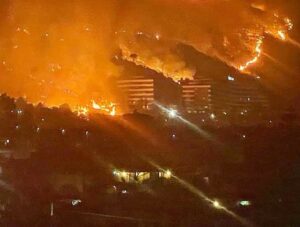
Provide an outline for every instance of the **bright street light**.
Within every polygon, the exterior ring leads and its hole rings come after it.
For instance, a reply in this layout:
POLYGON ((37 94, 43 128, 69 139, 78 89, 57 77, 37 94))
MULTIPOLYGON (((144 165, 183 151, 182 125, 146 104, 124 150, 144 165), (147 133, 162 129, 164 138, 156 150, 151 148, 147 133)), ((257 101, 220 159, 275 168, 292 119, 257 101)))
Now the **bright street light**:
POLYGON ((221 209, 222 208, 221 204, 217 201, 215 201, 217 200, 213 201, 213 206, 217 209, 221 209))
POLYGON ((174 118, 177 117, 177 111, 173 109, 169 109, 171 110, 168 110, 168 115, 170 118, 174 118))

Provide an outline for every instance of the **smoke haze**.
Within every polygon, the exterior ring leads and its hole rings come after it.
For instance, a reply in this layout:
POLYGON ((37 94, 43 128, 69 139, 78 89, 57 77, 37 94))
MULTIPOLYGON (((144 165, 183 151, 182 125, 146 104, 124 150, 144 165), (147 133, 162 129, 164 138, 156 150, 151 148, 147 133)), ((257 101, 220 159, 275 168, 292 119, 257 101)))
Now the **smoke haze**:
POLYGON ((117 52, 121 52, 122 58, 135 63, 162 73, 166 76, 177 80, 181 78, 192 78, 195 73, 195 68, 176 51, 178 44, 185 44, 210 57, 215 58, 237 69, 257 57, 257 44, 267 34, 278 39, 278 30, 287 33, 288 28, 284 21, 287 15, 279 10, 283 2, 235 0, 144 0, 140 1, 130 0, 72 0, 68 1, 52 0, 47 1, 29 0, 2 0, 0 4, 0 92, 5 92, 14 97, 22 96, 34 103, 42 102, 50 106, 67 103, 71 106, 88 103, 93 99, 114 99, 115 95, 109 81, 120 74, 122 67, 113 64, 112 59, 117 52))

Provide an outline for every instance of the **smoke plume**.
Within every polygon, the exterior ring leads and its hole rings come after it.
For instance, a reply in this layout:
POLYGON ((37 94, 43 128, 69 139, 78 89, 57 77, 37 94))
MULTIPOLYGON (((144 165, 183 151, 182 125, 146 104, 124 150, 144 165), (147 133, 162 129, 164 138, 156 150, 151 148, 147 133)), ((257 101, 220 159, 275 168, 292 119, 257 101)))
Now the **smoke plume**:
POLYGON ((258 59, 263 44, 264 36, 271 35, 280 39, 285 36, 290 28, 287 17, 266 1, 230 0, 119 0, 72 0, 68 1, 54 0, 43 1, 35 0, 2 0, 0 5, 0 91, 15 97, 23 96, 33 103, 42 102, 50 106, 67 103, 71 106, 88 103, 93 99, 113 99, 114 95, 109 81, 111 77, 117 77, 122 69, 115 65, 111 60, 116 52, 120 51, 124 59, 154 70, 174 79, 187 78, 192 78, 195 73, 194 67, 184 60, 176 50, 178 44, 185 44, 208 56, 218 59, 228 65, 240 70, 249 70, 258 59))

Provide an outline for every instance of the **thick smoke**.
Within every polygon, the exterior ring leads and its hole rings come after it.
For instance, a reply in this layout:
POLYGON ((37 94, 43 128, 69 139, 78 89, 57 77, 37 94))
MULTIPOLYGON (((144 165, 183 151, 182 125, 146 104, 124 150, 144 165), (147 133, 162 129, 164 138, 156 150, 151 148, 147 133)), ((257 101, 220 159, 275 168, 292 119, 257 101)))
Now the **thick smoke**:
POLYGON ((71 106, 89 102, 92 96, 105 97, 111 96, 107 78, 118 73, 117 69, 110 60, 114 50, 113 33, 117 5, 110 1, 104 1, 100 4, 90 1, 64 1, 56 0, 46 1, 30 0, 26 1, 20 0, 12 0, 1 3, 1 8, 4 13, 1 17, 0 57, 1 61, 0 90, 14 96, 25 96, 30 102, 42 102, 48 105, 57 105, 68 102, 71 106))
POLYGON ((155 70, 175 79, 184 78, 191 78, 195 73, 193 66, 183 60, 176 50, 178 44, 184 44, 194 47, 197 51, 218 59, 229 65, 238 69, 246 63, 257 56, 257 42, 262 40, 264 35, 269 34, 277 37, 278 30, 286 32, 287 28, 284 22, 284 16, 263 2, 243 0, 165 0, 71 0, 67 1, 55 0, 44 1, 34 0, 1 0, 0 6, 0 91, 16 97, 25 96, 31 103, 43 102, 48 105, 59 105, 63 103, 68 103, 72 106, 88 103, 93 98, 113 99, 114 95, 109 82, 111 77, 118 76, 121 69, 114 65, 111 60, 116 52, 120 50, 124 59, 155 70))
MULTIPOLYGON (((198 51, 212 57, 216 58, 237 69, 245 69, 248 62, 256 58, 258 54, 257 47, 263 40, 265 35, 270 35, 281 39, 279 31, 286 35, 288 27, 284 20, 288 19, 262 2, 241 0, 216 0, 172 1, 146 0, 141 4, 137 5, 134 1, 127 1, 127 7, 122 16, 122 22, 118 32, 120 37, 126 37, 127 45, 121 45, 127 59, 128 51, 138 55, 136 59, 137 64, 151 62, 153 58, 157 58, 157 54, 145 57, 142 52, 136 53, 136 49, 151 52, 164 42, 172 47, 168 50, 175 49, 177 44, 181 43, 192 46, 198 51), (141 36, 152 41, 152 46, 148 44, 144 46, 134 38, 137 36, 141 36), (134 15, 134 22, 132 22, 132 15, 134 15), (132 38, 128 39, 130 33, 132 38)), ((189 71, 187 68, 183 68, 184 72, 189 71)), ((183 77, 186 73, 182 73, 183 77)))

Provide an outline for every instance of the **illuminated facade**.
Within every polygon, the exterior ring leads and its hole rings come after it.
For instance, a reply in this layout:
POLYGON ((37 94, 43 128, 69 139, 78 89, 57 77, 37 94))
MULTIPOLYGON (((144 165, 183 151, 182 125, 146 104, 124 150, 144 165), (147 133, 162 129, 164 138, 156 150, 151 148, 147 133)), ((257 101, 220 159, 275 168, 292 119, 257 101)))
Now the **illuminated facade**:
POLYGON ((167 106, 176 108, 181 105, 181 86, 170 79, 165 78, 157 74, 156 75, 136 76, 132 77, 122 78, 117 81, 117 86, 121 93, 122 99, 121 103, 129 108, 130 111, 135 110, 147 112, 150 111, 154 111, 154 101, 167 106))
POLYGON ((137 109, 148 110, 152 109, 154 100, 154 80, 155 79, 142 77, 140 76, 130 78, 126 79, 121 79, 117 81, 117 85, 123 94, 123 103, 125 103, 128 105, 129 109, 137 109))
POLYGON ((246 118, 246 116, 262 115, 269 111, 269 100, 261 87, 257 79, 249 76, 233 76, 229 75, 226 77, 221 79, 209 78, 198 76, 193 80, 186 80, 180 81, 182 88, 182 97, 185 113, 190 114, 199 114, 203 116, 203 118, 209 118, 213 113, 217 120, 218 119, 236 119, 239 117, 246 118))
POLYGON ((188 113, 203 113, 203 114, 210 110, 212 107, 211 100, 212 102, 211 95, 212 89, 212 85, 210 80, 205 79, 199 80, 201 79, 196 79, 194 80, 188 80, 180 81, 180 82, 182 89, 182 99, 184 110, 188 113))
POLYGON ((113 173, 114 180, 118 181, 116 182, 133 183, 142 183, 146 181, 150 181, 160 179, 171 179, 172 175, 172 173, 170 170, 154 172, 144 171, 146 172, 134 172, 122 171, 114 170, 113 173))
POLYGON ((230 74, 227 78, 219 81, 216 81, 214 89, 212 91, 212 104, 214 113, 229 116, 227 115, 236 116, 240 116, 245 117, 251 115, 258 115, 268 111, 269 107, 269 101, 266 94, 264 92, 257 79, 249 76, 230 76, 230 74))

